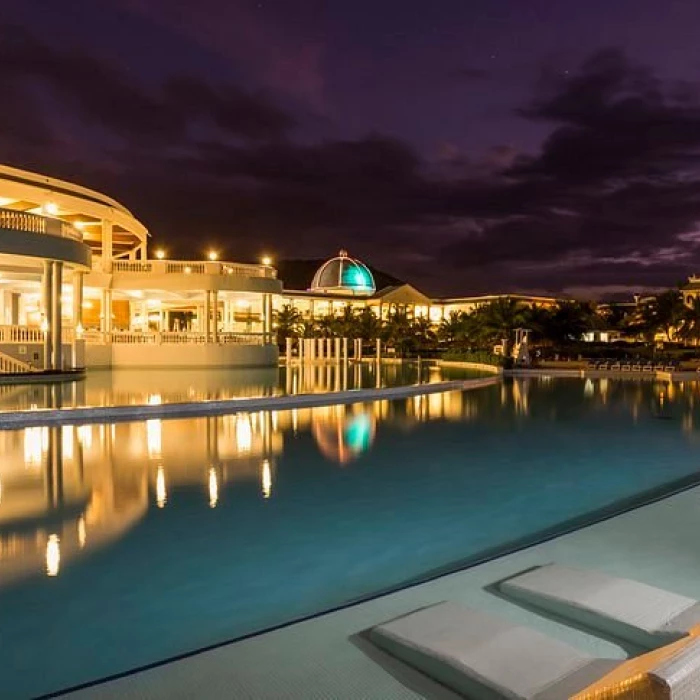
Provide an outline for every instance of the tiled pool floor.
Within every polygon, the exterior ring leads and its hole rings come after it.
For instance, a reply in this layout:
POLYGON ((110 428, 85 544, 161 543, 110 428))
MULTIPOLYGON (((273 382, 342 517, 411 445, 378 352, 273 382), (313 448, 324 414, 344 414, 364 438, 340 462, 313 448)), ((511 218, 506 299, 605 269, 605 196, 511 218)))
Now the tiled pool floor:
POLYGON ((700 547, 697 536, 700 519, 700 488, 695 488, 659 502, 512 555, 425 584, 302 623, 64 696, 74 700, 206 698, 210 700, 227 699, 382 700, 427 698, 433 700, 455 699, 455 695, 369 647, 357 634, 373 625, 430 603, 451 599, 532 627, 596 655, 619 658, 637 652, 545 618, 486 592, 483 587, 528 567, 552 561, 600 569, 700 598, 700 547))

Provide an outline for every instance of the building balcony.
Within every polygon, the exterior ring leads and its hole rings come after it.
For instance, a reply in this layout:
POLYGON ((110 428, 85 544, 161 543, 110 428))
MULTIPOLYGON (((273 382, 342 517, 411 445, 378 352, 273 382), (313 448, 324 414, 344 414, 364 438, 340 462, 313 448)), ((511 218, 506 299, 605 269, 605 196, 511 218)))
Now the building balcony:
POLYGON ((123 260, 113 260, 112 265, 112 272, 164 275, 206 275, 227 277, 232 276, 277 279, 277 270, 271 266, 218 261, 149 260, 141 261, 123 260))

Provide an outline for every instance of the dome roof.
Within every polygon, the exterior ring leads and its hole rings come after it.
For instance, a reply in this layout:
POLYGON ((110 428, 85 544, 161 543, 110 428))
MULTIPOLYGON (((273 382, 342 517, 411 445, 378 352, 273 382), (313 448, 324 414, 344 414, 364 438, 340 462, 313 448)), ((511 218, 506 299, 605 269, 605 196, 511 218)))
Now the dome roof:
POLYGON ((337 256, 328 260, 316 271, 309 290, 323 293, 348 294, 360 296, 371 296, 376 290, 374 279, 369 269, 361 261, 349 257, 347 251, 341 250, 337 256))

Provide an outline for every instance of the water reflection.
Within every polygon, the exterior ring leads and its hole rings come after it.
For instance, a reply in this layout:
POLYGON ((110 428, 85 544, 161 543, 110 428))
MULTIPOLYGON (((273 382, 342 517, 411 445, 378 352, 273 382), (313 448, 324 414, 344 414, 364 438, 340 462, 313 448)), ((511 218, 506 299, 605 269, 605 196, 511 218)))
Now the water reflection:
POLYGON ((323 458, 320 463, 363 470, 363 458, 379 443, 384 429, 408 433, 428 421, 478 421, 510 431, 529 419, 575 425, 605 411, 605 419, 644 423, 666 420, 667 429, 694 440, 698 439, 700 386, 696 383, 623 382, 606 379, 549 381, 545 379, 519 379, 479 391, 438 393, 412 397, 406 400, 268 412, 260 412, 187 420, 153 420, 125 424, 34 428, 0 433, 0 586, 28 575, 60 576, 76 558, 108 545, 138 524, 150 512, 167 511, 177 505, 179 492, 187 488, 203 509, 222 510, 230 503, 230 487, 249 483, 261 501, 274 501, 284 496, 277 482, 279 463, 293 440, 306 440, 323 458))
POLYGON ((399 363, 349 362, 275 368, 232 370, 182 369, 175 372, 168 370, 135 370, 91 371, 83 381, 49 385, 0 386, 0 411, 82 406, 95 406, 149 404, 256 397, 287 394, 314 393, 364 388, 388 387, 479 375, 475 372, 440 368, 426 363, 399 363))

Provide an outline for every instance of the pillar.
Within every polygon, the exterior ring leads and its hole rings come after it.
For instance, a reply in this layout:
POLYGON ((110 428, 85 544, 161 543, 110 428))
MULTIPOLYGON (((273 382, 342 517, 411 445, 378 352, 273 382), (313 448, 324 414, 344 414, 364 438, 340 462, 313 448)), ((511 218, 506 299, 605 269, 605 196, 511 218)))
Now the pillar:
POLYGON ((362 339, 358 339, 357 344, 357 359, 361 361, 362 359, 362 339))
POLYGON ((341 338, 337 337, 334 340, 334 346, 335 346, 334 350, 335 358, 336 363, 340 362, 341 356, 341 338))
POLYGON ((83 325, 82 320, 82 313, 84 290, 84 272, 74 271, 73 276, 73 303, 72 316, 74 332, 77 334, 81 330, 83 325))
MULTIPOLYGON (((105 334, 111 333, 112 329, 112 313, 111 294, 111 290, 107 289, 102 289, 102 295, 101 306, 102 316, 101 331, 105 334)), ((132 323, 132 319, 130 319, 130 327, 132 323)), ((109 343, 109 337, 105 340, 109 343)))
POLYGON ((286 367, 291 367, 292 361, 292 338, 288 336, 285 340, 286 367))
POLYGON ((147 244, 145 240, 139 247, 138 252, 139 250, 139 260, 143 261, 147 260, 147 244))
POLYGON ((271 335, 272 335, 272 294, 265 294, 263 297, 263 323, 264 343, 271 343, 272 341, 271 335))
POLYGON ((63 271, 63 262, 55 261, 53 265, 52 296, 52 324, 53 328, 52 333, 53 340, 52 349, 52 368, 58 370, 62 369, 62 299, 61 299, 63 271))
POLYGON ((214 289, 211 293, 212 305, 212 343, 218 343, 218 291, 214 289))
POLYGON ((349 340, 348 338, 344 338, 342 339, 343 347, 343 351, 342 349, 343 357, 343 361, 346 362, 348 361, 348 348, 349 340))
POLYGON ((112 268, 113 246, 113 229, 112 222, 102 220, 102 256, 103 272, 111 272, 112 268))
POLYGON ((326 359, 330 360, 332 356, 332 342, 333 342, 331 338, 327 338, 325 342, 326 342, 325 354, 326 358, 326 359))
POLYGON ((309 356, 308 358, 309 362, 314 362, 316 358, 316 349, 317 339, 312 337, 309 341, 309 356))
POLYGON ((376 359, 378 363, 381 359, 381 339, 377 338, 376 341, 376 359))
POLYGON ((204 327, 203 329, 205 337, 205 343, 209 343, 210 339, 211 319, 211 298, 209 290, 205 290, 205 295, 204 318, 204 327))
POLYGON ((42 303, 44 339, 44 369, 48 370, 52 368, 53 325, 52 321, 53 311, 53 261, 44 261, 44 269, 42 283, 42 303))
POLYGON ((318 338, 316 347, 317 356, 320 361, 324 361, 325 342, 325 338, 318 338))

